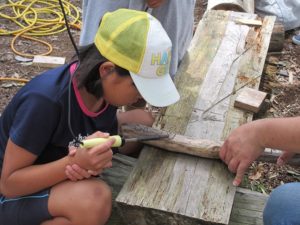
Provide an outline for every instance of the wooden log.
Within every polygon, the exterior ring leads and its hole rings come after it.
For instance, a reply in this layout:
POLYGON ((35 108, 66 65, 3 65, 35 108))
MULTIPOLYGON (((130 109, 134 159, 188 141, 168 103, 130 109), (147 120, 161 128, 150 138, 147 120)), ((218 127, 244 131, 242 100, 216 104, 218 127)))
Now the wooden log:
POLYGON ((208 0, 207 10, 226 10, 240 12, 254 13, 254 0, 208 0))
MULTIPOLYGON (((153 141, 146 141, 142 143, 149 145, 157 147, 163 150, 192 155, 205 158, 215 159, 219 159, 219 153, 220 147, 223 142, 204 139, 198 139, 181 135, 175 134, 169 134, 170 138, 153 141)), ((150 135, 154 135, 167 134, 167 132, 159 130, 154 128, 148 127, 138 124, 128 124, 122 126, 122 135, 125 137, 143 136, 150 135)), ((276 163, 277 159, 281 154, 281 150, 276 150, 266 149, 262 154, 257 160, 258 161, 276 163)), ((296 154, 293 158, 289 160, 288 164, 293 165, 300 165, 300 154, 296 154)))
MULTIPOLYGON (((166 150, 181 153, 192 155, 205 158, 218 159, 219 157, 219 153, 221 142, 206 139, 202 139, 184 136, 184 135, 173 134, 169 134, 169 138, 164 138, 159 140, 142 142, 148 145, 154 146, 166 150)), ((146 127, 142 125, 133 124, 129 125, 122 125, 122 133, 126 136, 130 137, 141 136, 146 136, 150 134, 155 134, 155 135, 159 134, 166 133, 154 128, 146 127)))

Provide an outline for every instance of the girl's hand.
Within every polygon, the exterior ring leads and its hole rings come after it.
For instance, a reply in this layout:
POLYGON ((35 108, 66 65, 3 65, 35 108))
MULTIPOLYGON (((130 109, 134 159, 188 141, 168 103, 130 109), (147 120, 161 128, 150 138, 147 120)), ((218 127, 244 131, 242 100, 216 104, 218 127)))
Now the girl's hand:
POLYGON ((162 5, 165 0, 147 0, 147 5, 151 8, 156 8, 162 5))
MULTIPOLYGON (((76 181, 90 178, 92 176, 96 176, 100 175, 103 171, 103 169, 97 170, 99 171, 87 170, 83 169, 79 166, 76 164, 72 164, 74 165, 70 165, 66 166, 65 173, 68 179, 69 179, 72 181, 76 181)), ((104 168, 110 168, 112 165, 111 161, 104 166, 104 168)))
MULTIPOLYGON (((97 170, 88 170, 83 168, 77 164, 76 163, 72 164, 66 166, 65 173, 68 179, 73 180, 71 181, 76 181, 89 178, 92 176, 96 176, 100 174, 103 170, 104 168, 108 168, 112 166, 112 165, 111 161, 109 161, 101 168, 97 170)), ((87 137, 87 139, 96 138, 98 137, 105 138, 109 137, 109 134, 100 132, 97 132, 87 137)), ((75 157, 77 150, 78 149, 74 147, 70 147, 69 150, 69 156, 71 157, 75 157)))

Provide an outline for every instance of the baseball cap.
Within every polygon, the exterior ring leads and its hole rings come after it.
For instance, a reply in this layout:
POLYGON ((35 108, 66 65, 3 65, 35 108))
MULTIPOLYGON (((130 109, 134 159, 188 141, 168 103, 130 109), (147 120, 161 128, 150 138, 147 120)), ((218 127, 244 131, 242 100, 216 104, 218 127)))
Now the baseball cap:
POLYGON ((120 9, 113 12, 109 12, 104 15, 98 30, 96 34, 94 42, 97 48, 104 57, 115 64, 129 71, 134 83, 142 97, 150 104, 154 106, 161 107, 170 105, 178 101, 180 97, 178 92, 170 76, 169 71, 172 44, 170 39, 158 20, 149 14, 145 12, 127 9, 120 9))

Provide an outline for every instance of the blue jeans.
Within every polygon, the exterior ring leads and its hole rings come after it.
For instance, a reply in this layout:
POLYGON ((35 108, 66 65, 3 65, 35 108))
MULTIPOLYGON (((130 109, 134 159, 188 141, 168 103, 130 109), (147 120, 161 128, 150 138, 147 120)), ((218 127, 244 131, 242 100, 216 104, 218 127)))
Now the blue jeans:
POLYGON ((273 190, 267 202, 263 215, 264 225, 300 225, 300 183, 298 182, 296 183, 290 183, 282 185, 273 190))

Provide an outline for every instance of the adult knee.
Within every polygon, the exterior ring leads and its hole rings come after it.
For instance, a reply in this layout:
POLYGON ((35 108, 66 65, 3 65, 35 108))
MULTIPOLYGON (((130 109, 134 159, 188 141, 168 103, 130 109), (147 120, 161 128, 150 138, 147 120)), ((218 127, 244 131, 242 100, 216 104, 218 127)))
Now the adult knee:
POLYGON ((299 214, 300 208, 300 183, 287 183, 289 184, 282 185, 272 191, 265 207, 263 216, 264 224, 267 225, 291 225, 300 223, 300 218, 299 214))

